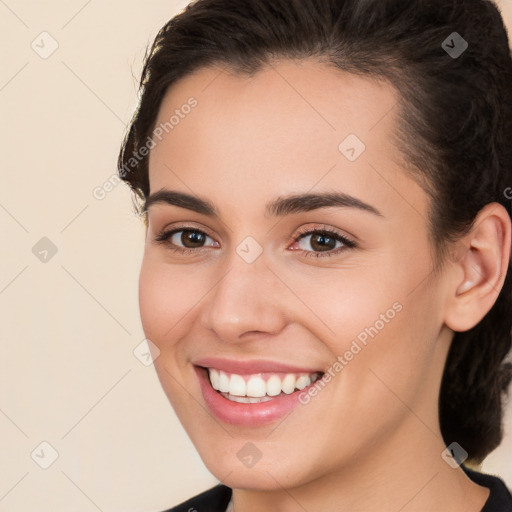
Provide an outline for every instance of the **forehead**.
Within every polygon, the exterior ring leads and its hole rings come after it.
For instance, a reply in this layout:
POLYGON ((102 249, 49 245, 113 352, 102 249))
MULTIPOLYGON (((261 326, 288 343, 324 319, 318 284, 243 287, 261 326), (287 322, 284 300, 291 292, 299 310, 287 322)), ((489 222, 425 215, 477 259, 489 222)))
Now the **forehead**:
MULTIPOLYGON (((259 144, 268 144, 269 138, 287 149, 305 140, 312 141, 338 142, 350 132, 368 140, 373 130, 386 117, 393 122, 395 112, 391 112, 397 104, 398 96, 394 88, 387 82, 348 73, 314 60, 280 60, 265 66, 253 75, 239 74, 225 68, 201 68, 173 84, 163 99, 155 125, 165 125, 175 111, 179 111, 192 96, 199 103, 192 113, 191 121, 180 120, 181 129, 176 125, 172 130, 176 146, 180 140, 180 133, 185 137, 183 125, 194 123, 196 140, 206 134, 209 140, 215 140, 216 133, 220 142, 230 130, 234 134, 239 128, 244 131, 236 134, 240 137, 247 133, 256 136, 251 145, 257 150, 259 144)), ((389 122, 380 127, 385 129, 390 126, 389 122)), ((307 152, 307 147, 302 147, 302 153, 307 152)))
POLYGON ((154 127, 165 127, 150 154, 149 167, 151 192, 167 187, 192 189, 215 193, 220 179, 227 186, 259 198, 280 192, 299 193, 316 188, 335 189, 356 195, 369 197, 379 195, 378 202, 384 207, 397 201, 397 191, 388 183, 397 183, 404 189, 399 193, 409 195, 409 201, 425 202, 421 191, 403 171, 401 155, 393 142, 399 98, 395 89, 387 82, 351 74, 314 60, 293 61, 281 60, 266 66, 252 76, 231 72, 225 68, 202 68, 180 80, 171 87, 164 98, 154 127), (192 102, 196 102, 193 108, 184 107, 192 102))

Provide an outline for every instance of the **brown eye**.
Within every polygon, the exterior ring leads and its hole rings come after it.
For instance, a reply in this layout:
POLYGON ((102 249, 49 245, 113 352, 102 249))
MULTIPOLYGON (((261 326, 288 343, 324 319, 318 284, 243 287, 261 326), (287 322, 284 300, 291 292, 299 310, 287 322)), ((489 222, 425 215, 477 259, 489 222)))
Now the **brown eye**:
MULTIPOLYGON (((311 247, 315 250, 322 251, 326 251, 335 249, 338 241, 335 237, 327 233, 320 233, 318 232, 310 235, 305 235, 311 237, 309 243, 311 247)), ((305 238, 306 237, 301 237, 301 240, 305 238)))
POLYGON ((320 257, 337 255, 349 249, 356 247, 356 243, 339 233, 331 230, 324 229, 320 230, 312 230, 304 232, 298 235, 294 240, 296 244, 301 244, 295 250, 300 249, 306 257, 320 257), (309 241, 303 242, 303 241, 309 238, 309 241))
POLYGON ((172 250, 179 252, 188 252, 203 248, 208 239, 213 242, 216 243, 212 238, 202 231, 191 227, 187 228, 181 227, 182 228, 162 232, 155 237, 156 242, 164 244, 172 250))
POLYGON ((181 236, 177 237, 180 242, 186 247, 191 247, 196 248, 201 246, 205 241, 208 237, 203 233, 199 231, 195 230, 182 230, 174 233, 170 240, 175 243, 172 239, 176 235, 181 232, 181 236))

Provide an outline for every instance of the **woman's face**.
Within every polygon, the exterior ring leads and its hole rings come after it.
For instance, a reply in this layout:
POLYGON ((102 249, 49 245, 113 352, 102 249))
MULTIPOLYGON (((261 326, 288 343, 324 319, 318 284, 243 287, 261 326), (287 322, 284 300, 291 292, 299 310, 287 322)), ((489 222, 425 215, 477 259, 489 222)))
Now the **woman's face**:
POLYGON ((447 294, 445 280, 432 274, 432 253, 427 230, 427 195, 400 167, 400 155, 392 141, 398 108, 396 92, 388 85, 339 71, 313 61, 280 61, 250 77, 205 68, 179 81, 167 92, 157 119, 149 162, 150 194, 165 190, 185 194, 150 199, 146 242, 140 277, 140 308, 144 334, 160 351, 155 363, 159 379, 182 424, 211 473, 232 487, 272 489, 303 484, 326 474, 400 456, 418 458, 424 439, 428 442, 438 434, 437 403, 440 379, 451 334, 443 320, 447 294), (205 367, 215 368, 214 385, 237 396, 266 394, 266 401, 234 401, 212 388, 205 367), (326 372, 323 379, 308 385, 316 372, 326 372), (155 240, 163 233, 172 231, 165 241, 155 240))

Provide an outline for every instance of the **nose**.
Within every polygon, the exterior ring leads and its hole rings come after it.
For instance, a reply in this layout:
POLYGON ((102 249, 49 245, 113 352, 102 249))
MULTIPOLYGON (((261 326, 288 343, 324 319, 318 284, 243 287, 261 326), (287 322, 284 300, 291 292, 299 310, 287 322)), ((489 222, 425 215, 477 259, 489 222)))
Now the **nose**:
POLYGON ((269 268, 263 254, 255 261, 249 264, 234 252, 213 288, 202 301, 201 320, 202 326, 214 332, 221 341, 232 343, 239 343, 245 341, 257 334, 277 334, 283 330, 289 320, 286 302, 290 303, 290 297, 286 298, 286 288, 276 276, 275 271, 269 268))

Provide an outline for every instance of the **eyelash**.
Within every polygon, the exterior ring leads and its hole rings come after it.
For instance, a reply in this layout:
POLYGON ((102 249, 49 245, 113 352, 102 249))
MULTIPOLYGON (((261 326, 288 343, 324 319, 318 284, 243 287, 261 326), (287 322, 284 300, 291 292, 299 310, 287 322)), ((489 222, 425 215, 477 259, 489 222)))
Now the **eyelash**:
POLYGON ((327 251, 310 251, 298 250, 302 252, 304 257, 312 257, 316 258, 336 256, 348 249, 352 249, 356 247, 356 243, 352 240, 332 229, 321 227, 323 228, 305 229, 299 232, 296 237, 293 238, 293 242, 295 243, 310 235, 318 234, 325 235, 329 235, 337 241, 341 242, 343 246, 336 249, 332 249, 327 251))
MULTIPOLYGON (((293 239, 294 244, 309 235, 315 234, 330 235, 337 241, 342 242, 344 246, 336 249, 332 249, 328 251, 313 251, 297 250, 303 253, 303 257, 328 257, 337 255, 349 249, 357 248, 356 243, 352 240, 334 230, 327 228, 318 228, 316 229, 310 229, 299 232, 293 239)), ((173 235, 182 231, 188 231, 201 234, 212 239, 212 237, 203 231, 191 226, 181 226, 175 229, 161 232, 155 238, 155 242, 165 244, 171 251, 186 255, 196 252, 205 247, 193 248, 184 248, 171 245, 168 241, 173 235)))

